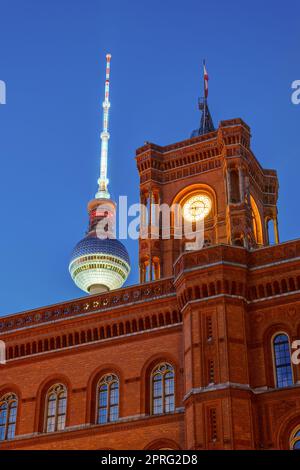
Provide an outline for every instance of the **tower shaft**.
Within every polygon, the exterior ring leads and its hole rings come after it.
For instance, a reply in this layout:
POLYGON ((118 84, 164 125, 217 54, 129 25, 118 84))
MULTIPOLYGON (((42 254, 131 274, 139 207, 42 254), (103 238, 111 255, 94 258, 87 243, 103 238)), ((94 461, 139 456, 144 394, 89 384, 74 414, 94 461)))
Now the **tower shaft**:
POLYGON ((108 155, 108 143, 110 136, 108 129, 109 119, 109 113, 110 103, 109 99, 110 77, 110 67, 111 55, 107 53, 106 58, 106 68, 105 91, 105 95, 104 100, 102 105, 103 109, 103 129, 101 133, 101 147, 100 170, 100 175, 98 181, 98 191, 95 196, 98 199, 104 198, 109 200, 110 196, 108 190, 108 185, 109 181, 107 177, 108 155))

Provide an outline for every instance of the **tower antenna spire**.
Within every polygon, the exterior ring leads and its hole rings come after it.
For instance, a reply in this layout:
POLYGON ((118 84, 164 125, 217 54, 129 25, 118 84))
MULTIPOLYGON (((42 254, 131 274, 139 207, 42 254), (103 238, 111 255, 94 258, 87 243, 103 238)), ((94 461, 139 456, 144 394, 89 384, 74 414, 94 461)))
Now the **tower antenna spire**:
POLYGON ((109 181, 107 177, 108 151, 108 143, 110 136, 108 129, 109 119, 109 113, 110 103, 109 99, 110 79, 110 70, 111 54, 106 54, 106 70, 105 89, 105 93, 104 100, 102 105, 103 109, 103 129, 101 133, 101 147, 100 170, 100 175, 98 181, 98 191, 95 196, 98 199, 104 198, 109 200, 110 196, 108 189, 108 185, 109 181))

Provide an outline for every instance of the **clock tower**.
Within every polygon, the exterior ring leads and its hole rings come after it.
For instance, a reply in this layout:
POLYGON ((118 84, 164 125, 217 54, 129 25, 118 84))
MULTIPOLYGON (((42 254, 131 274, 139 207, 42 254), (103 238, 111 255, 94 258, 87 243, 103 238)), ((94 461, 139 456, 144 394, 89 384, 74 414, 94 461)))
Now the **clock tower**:
POLYGON ((277 215, 278 181, 276 171, 262 168, 251 149, 250 127, 240 118, 221 121, 217 129, 214 128, 206 98, 199 103, 202 114, 199 129, 194 131, 190 138, 173 144, 162 146, 149 142, 135 152, 140 179, 140 202, 148 209, 144 219, 144 229, 139 242, 140 282, 155 280, 173 275, 173 266, 176 260, 187 248, 187 241, 183 232, 179 233, 185 219, 193 223, 203 218, 203 247, 223 244, 241 246, 251 249, 268 245, 272 241, 279 243, 277 215), (181 222, 175 214, 174 208, 178 204, 181 208, 181 222), (166 218, 165 211, 169 208, 169 213, 166 218), (160 222, 155 225, 154 220, 160 222))

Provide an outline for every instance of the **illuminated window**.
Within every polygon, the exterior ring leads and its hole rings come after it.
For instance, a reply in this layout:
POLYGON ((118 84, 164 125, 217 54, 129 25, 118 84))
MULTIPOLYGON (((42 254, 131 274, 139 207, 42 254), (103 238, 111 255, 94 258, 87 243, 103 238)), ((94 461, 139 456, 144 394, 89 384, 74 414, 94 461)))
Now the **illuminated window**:
POLYGON ((291 357, 289 339, 285 333, 281 333, 276 335, 273 341, 274 361, 276 381, 276 387, 281 388, 287 387, 293 384, 293 376, 291 362, 291 357))
POLYGON ((174 369, 170 364, 164 363, 154 369, 151 376, 152 404, 152 414, 156 415, 157 414, 169 413, 175 411, 175 393, 174 380, 175 376, 174 369))
POLYGON ((50 433, 50 432, 61 431, 65 429, 66 418, 67 396, 67 391, 65 386, 61 384, 56 384, 50 388, 47 394, 46 401, 46 413, 45 428, 45 432, 50 433))
POLYGON ((10 393, 0 398, 0 441, 9 440, 14 438, 15 436, 16 421, 17 415, 18 400, 16 394, 10 393))
POLYGON ((250 200, 252 212, 252 216, 253 228, 255 240, 258 245, 262 245, 263 243, 263 236, 261 219, 260 214, 258 207, 254 198, 250 194, 250 200))
POLYGON ((291 450, 300 450, 300 426, 298 426, 293 432, 291 436, 290 442, 290 446, 291 450))
POLYGON ((110 422, 114 422, 118 420, 119 416, 119 380, 117 376, 113 374, 108 374, 101 378, 98 384, 97 391, 98 396, 97 415, 97 424, 104 424, 110 422))

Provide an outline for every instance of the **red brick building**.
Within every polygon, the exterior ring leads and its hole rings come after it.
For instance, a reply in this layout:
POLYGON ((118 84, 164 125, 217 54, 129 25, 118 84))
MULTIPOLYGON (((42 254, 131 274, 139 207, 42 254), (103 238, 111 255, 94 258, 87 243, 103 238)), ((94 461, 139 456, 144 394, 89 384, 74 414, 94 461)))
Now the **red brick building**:
POLYGON ((200 251, 187 251, 184 239, 174 239, 175 221, 171 227, 171 239, 141 239, 139 244, 140 284, 48 307, 0 318, 0 339, 6 343, 7 363, 0 366, 0 449, 287 449, 300 446, 300 366, 291 361, 292 343, 300 337, 300 239, 279 244, 277 224, 278 179, 275 171, 263 169, 251 151, 249 127, 240 119, 221 122, 218 129, 165 147, 149 144, 137 150, 136 160, 140 177, 141 201, 185 204, 196 196, 210 206, 205 221, 205 245, 200 251), (270 245, 272 223, 275 231, 274 244, 270 245))

